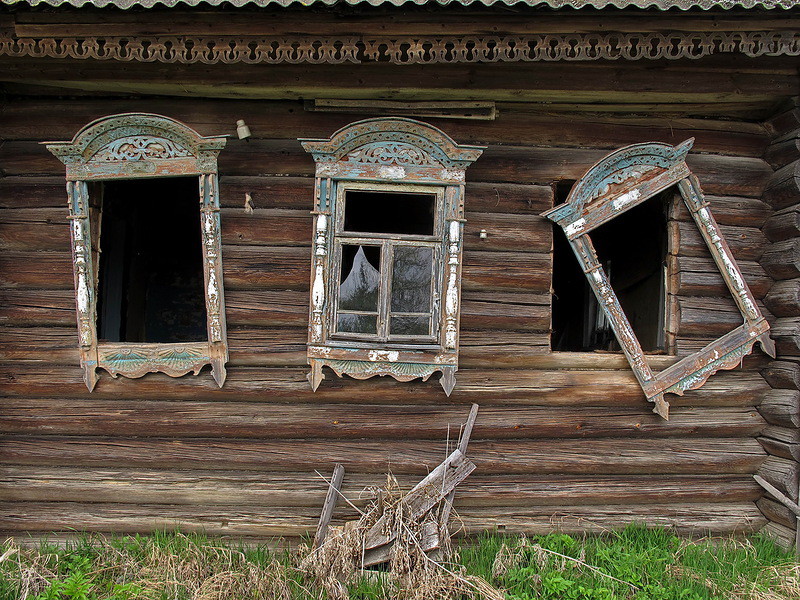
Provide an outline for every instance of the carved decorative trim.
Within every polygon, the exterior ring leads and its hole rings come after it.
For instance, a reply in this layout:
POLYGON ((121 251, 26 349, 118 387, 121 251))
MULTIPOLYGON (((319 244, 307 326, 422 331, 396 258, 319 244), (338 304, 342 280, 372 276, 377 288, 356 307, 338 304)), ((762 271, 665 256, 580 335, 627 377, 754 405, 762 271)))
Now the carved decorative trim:
POLYGON ((225 364, 228 359, 222 278, 218 180, 216 172, 217 153, 226 143, 225 137, 203 137, 182 123, 159 115, 140 113, 130 113, 100 118, 80 130, 70 142, 45 142, 48 149, 66 165, 77 313, 81 362, 87 387, 91 392, 98 379, 96 369, 104 369, 112 375, 137 378, 151 372, 161 372, 176 378, 191 372, 198 374, 204 365, 211 365, 213 378, 221 387, 226 377, 225 364), (88 180, 114 180, 195 174, 199 179, 199 189, 208 340, 204 342, 169 344, 139 343, 98 343, 96 321, 97 270, 92 257, 97 248, 90 226, 88 180))
POLYGON ((716 371, 735 367, 758 341, 764 351, 774 357, 775 347, 768 334, 769 325, 761 313, 705 200, 698 181, 691 173, 684 159, 694 142, 690 139, 675 147, 660 143, 635 144, 613 152, 594 165, 574 186, 564 204, 542 214, 562 227, 585 274, 648 400, 655 404, 654 412, 668 419, 669 403, 663 398, 666 393, 682 395, 685 391, 699 387, 716 371), (644 356, 642 349, 592 245, 589 232, 670 187, 676 185, 742 315, 743 325, 714 341, 701 350, 682 359, 660 373, 653 373, 644 356))
POLYGON ((388 375, 399 381, 426 380, 437 371, 442 372, 441 383, 448 396, 454 387, 458 356, 458 330, 460 299, 460 280, 464 211, 464 171, 482 152, 482 148, 457 144, 439 129, 415 120, 400 118, 376 118, 353 123, 334 133, 329 139, 301 140, 303 147, 312 154, 317 165, 314 210, 314 249, 312 261, 307 360, 312 369, 308 378, 315 391, 324 378, 322 367, 327 365, 340 376, 345 374, 357 379, 388 375), (409 235, 367 232, 370 245, 381 246, 384 257, 396 247, 426 247, 434 255, 429 315, 433 322, 428 331, 411 339, 391 338, 391 311, 386 290, 390 289, 390 267, 385 265, 380 277, 376 317, 378 325, 374 334, 337 333, 335 328, 339 288, 340 247, 344 244, 362 244, 359 236, 345 230, 343 206, 346 192, 355 189, 388 193, 416 193, 435 196, 434 225, 430 235, 409 235))
POLYGON ((155 372, 161 372, 173 377, 177 377, 193 372, 196 376, 205 365, 212 363, 208 353, 208 345, 204 343, 192 344, 100 344, 98 348, 98 367, 104 369, 114 377, 121 375, 130 378, 138 378, 148 373, 155 372))
POLYGON ((332 64, 382 62, 411 64, 497 62, 546 62, 559 61, 697 59, 714 54, 735 53, 750 57, 800 55, 800 33, 789 31, 755 31, 749 32, 595 33, 576 33, 486 37, 462 36, 330 37, 263 38, 170 36, 156 37, 96 37, 22 38, 0 37, 0 55, 14 56, 193 64, 243 63, 252 64, 332 64))

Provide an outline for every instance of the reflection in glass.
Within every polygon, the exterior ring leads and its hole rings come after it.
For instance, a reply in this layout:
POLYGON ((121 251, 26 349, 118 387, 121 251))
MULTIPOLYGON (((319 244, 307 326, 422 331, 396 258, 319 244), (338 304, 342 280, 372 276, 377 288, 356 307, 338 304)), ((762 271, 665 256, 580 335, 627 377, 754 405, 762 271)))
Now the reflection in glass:
POLYGON ((339 295, 339 310, 368 311, 378 312, 378 295, 381 277, 380 272, 380 248, 373 246, 342 245, 342 259, 339 295))
POLYGON ((392 277, 391 312, 430 312, 433 259, 433 249, 429 247, 395 246, 394 251, 394 256, 392 277))
POLYGON ((339 313, 337 316, 337 329, 339 332, 350 333, 377 334, 377 315, 363 315, 357 314, 339 313))
POLYGON ((396 316, 391 318, 390 329, 390 334, 395 336, 429 335, 430 316, 396 316))

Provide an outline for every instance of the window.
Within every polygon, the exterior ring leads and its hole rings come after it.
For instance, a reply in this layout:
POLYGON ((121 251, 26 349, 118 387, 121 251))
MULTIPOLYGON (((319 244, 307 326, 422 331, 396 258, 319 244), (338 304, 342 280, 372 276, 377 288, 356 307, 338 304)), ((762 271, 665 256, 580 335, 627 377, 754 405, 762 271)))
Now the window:
MULTIPOLYGON (((774 343, 768 336, 769 325, 761 313, 715 221, 697 180, 686 165, 685 156, 691 148, 693 139, 674 147, 659 143, 637 144, 615 151, 590 168, 569 193, 567 202, 542 214, 562 227, 572 249, 622 350, 625 354, 648 400, 654 403, 654 412, 668 419, 669 404, 663 397, 667 392, 682 395, 685 391, 699 387, 716 371, 735 367, 758 340, 765 352, 775 357, 774 343), (653 373, 645 359, 643 349, 609 276, 606 265, 602 263, 589 232, 594 236, 619 216, 635 210, 648 200, 675 186, 693 218, 741 312, 744 323, 696 353, 686 357, 659 373, 653 373)), ((628 236, 630 254, 639 253, 636 232, 628 236)))
POLYGON ((71 142, 49 142, 46 147, 66 164, 81 362, 87 387, 92 391, 98 379, 97 368, 104 369, 113 376, 140 377, 149 372, 161 372, 176 377, 211 365, 213 377, 221 387, 226 376, 227 348, 222 277, 216 156, 225 144, 225 137, 203 137, 177 121, 156 115, 133 113, 102 118, 84 127, 71 142))
MULTIPOLYGON (((676 198, 671 189, 652 197, 592 231, 592 241, 600 262, 642 348, 645 353, 667 353, 673 348, 673 341, 667 329, 667 315, 674 313, 674 296, 667 293, 668 221, 676 198)), ((551 348, 556 351, 621 351, 610 321, 591 288, 561 228, 554 233, 552 320, 551 348)), ((569 188, 576 182, 570 181, 568 186, 556 186, 556 203, 565 202, 569 188)))
POLYGON ((328 140, 300 140, 316 161, 315 230, 308 351, 311 386, 316 390, 324 377, 322 367, 327 366, 340 376, 345 374, 359 379, 387 375, 401 381, 427 379, 437 371, 442 373, 441 383, 448 396, 453 389, 458 362, 458 333, 465 169, 481 155, 481 148, 456 145, 447 135, 432 127, 411 119, 389 118, 360 121, 337 132, 328 140))

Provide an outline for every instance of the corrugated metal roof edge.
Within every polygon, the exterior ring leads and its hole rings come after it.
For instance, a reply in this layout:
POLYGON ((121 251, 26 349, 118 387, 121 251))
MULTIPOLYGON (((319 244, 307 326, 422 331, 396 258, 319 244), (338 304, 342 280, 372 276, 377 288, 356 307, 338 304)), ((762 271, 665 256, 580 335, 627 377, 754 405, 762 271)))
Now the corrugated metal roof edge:
POLYGON ((251 5, 258 7, 275 6, 310 6, 316 4, 331 5, 344 3, 352 5, 366 4, 371 6, 388 5, 400 6, 406 4, 424 5, 429 4, 444 6, 455 4, 466 6, 477 4, 488 6, 496 4, 505 5, 546 6, 552 8, 634 8, 644 9, 653 7, 663 10, 674 8, 685 10, 696 8, 707 10, 715 8, 728 9, 742 8, 785 9, 800 7, 800 0, 0 0, 0 4, 12 5, 16 4, 60 6, 65 4, 75 7, 90 6, 100 8, 112 6, 123 9, 135 7, 152 8, 161 5, 165 7, 174 7, 179 5, 194 6, 200 5, 241 7, 251 5))

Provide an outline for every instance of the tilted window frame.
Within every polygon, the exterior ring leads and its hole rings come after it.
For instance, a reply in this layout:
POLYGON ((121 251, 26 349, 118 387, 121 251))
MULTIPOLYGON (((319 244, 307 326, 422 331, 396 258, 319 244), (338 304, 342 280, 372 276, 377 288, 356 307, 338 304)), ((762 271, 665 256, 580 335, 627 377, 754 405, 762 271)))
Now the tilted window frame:
POLYGON ((228 354, 222 268, 217 157, 226 142, 226 136, 203 137, 186 125, 167 117, 144 113, 125 113, 102 118, 88 124, 69 142, 44 142, 47 148, 66 165, 66 174, 79 339, 80 361, 87 387, 91 392, 99 378, 97 368, 105 370, 113 376, 137 378, 151 372, 160 372, 175 378, 193 372, 196 376, 205 365, 211 365, 213 378, 221 388, 225 380, 228 354), (102 342, 97 339, 97 289, 99 269, 94 263, 93 252, 100 239, 90 216, 89 185, 93 182, 164 178, 195 175, 199 181, 198 190, 208 340, 197 342, 155 343, 129 342, 102 342))
POLYGON ((757 341, 768 355, 775 357, 774 343, 769 336, 769 325, 758 307, 712 214, 696 177, 691 172, 684 159, 693 145, 693 138, 674 147, 663 143, 634 144, 611 153, 590 168, 573 187, 565 203, 541 214, 561 226, 600 304, 610 321, 616 337, 648 400, 654 403, 654 412, 668 420, 670 404, 663 398, 666 393, 681 395, 686 391, 700 387, 715 371, 736 367, 757 341), (653 373, 605 272, 602 267, 588 234, 601 225, 674 185, 679 191, 743 317, 742 325, 658 373, 653 373))
POLYGON ((327 365, 339 376, 347 375, 359 379, 388 375, 399 381, 426 380, 437 371, 442 373, 440 383, 448 396, 453 390, 457 368, 460 308, 460 287, 463 240, 465 171, 482 153, 482 147, 457 144, 441 130, 413 119, 388 117, 369 119, 353 123, 337 131, 328 139, 300 139, 304 149, 313 155, 316 165, 314 208, 314 235, 307 358, 311 369, 309 380, 314 391, 324 378, 322 367, 327 365), (340 189, 363 183, 376 192, 398 190, 404 185, 444 193, 439 213, 440 257, 439 281, 440 289, 438 340, 427 348, 409 348, 402 342, 371 342, 353 343, 331 338, 330 324, 335 308, 334 296, 337 288, 333 249, 340 189))

